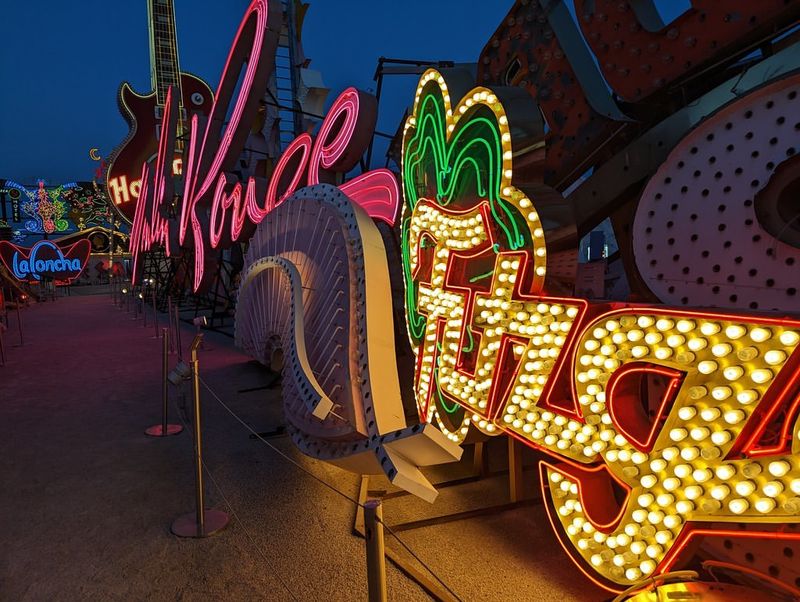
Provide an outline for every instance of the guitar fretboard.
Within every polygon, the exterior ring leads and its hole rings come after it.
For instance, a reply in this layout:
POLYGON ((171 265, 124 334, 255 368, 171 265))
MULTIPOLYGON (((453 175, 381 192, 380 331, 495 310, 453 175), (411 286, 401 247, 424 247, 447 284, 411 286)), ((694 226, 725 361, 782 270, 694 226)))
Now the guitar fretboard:
POLYGON ((182 106, 182 102, 180 82, 180 71, 177 47, 173 0, 148 0, 150 24, 151 79, 153 88, 156 92, 158 105, 164 104, 169 86, 174 86, 174 93, 178 102, 178 106, 182 106))

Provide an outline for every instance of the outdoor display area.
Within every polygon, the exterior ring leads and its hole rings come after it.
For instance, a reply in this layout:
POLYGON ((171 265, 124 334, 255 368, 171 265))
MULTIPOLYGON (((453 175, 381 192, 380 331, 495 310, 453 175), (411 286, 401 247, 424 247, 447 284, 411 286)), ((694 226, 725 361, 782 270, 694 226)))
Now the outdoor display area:
MULTIPOLYGON (((800 48, 800 7, 780 2, 696 3, 669 21, 645 2, 574 2, 575 17, 564 2, 518 0, 478 57, 477 69, 418 65, 419 80, 384 169, 365 163, 375 132, 379 98, 352 87, 337 94, 313 131, 295 131, 267 163, 240 169, 274 74, 290 10, 278 2, 252 0, 242 20, 216 91, 188 101, 178 74, 153 81, 160 122, 136 181, 101 219, 130 221, 128 247, 101 298, 126 318, 140 319, 159 347, 160 421, 148 434, 194 436, 195 511, 172 522, 173 535, 206 538, 232 522, 248 532, 202 455, 202 428, 213 430, 206 406, 271 449, 280 466, 290 465, 329 490, 355 517, 349 528, 366 538, 366 573, 354 591, 386 599, 386 557, 421 588, 392 585, 397 597, 429 595, 437 599, 506 599, 517 591, 558 599, 790 600, 800 598, 800 294, 800 205, 796 198, 800 48), (564 562, 544 569, 537 551, 509 557, 515 573, 493 588, 467 583, 505 563, 503 538, 520 538, 564 562), (432 563, 425 550, 441 549, 456 563, 432 563), (479 524, 498 528, 484 549, 479 524), (246 353, 255 383, 240 383, 246 353), (264 404, 241 404, 241 394, 263 396, 264 404), (208 489, 219 495, 215 509, 205 502, 208 489), (205 356, 218 372, 206 380, 205 356), (295 448, 271 443, 287 434, 295 448), (459 525, 476 537, 452 535, 459 525)), ((0 257, 23 344, 21 308, 30 283, 74 281, 90 260, 90 238, 34 241, 0 241, 0 257)), ((30 235, 67 231, 57 199, 67 188, 33 191, 6 182, 6 190, 29 198, 30 235)), ((273 485, 249 489, 248 506, 273 485)), ((71 218, 81 234, 96 218, 71 218)), ((123 145, 108 164, 122 166, 123 145)))

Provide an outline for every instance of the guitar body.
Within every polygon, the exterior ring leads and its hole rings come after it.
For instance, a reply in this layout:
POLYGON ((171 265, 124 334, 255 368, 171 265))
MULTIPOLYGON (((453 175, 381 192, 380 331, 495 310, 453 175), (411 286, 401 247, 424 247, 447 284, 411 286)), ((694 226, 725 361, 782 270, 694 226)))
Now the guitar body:
MULTIPOLYGON (((133 221, 141 183, 142 165, 156 155, 158 150, 158 130, 160 123, 160 110, 155 92, 145 95, 137 94, 126 81, 120 87, 118 95, 118 104, 120 111, 130 128, 128 135, 112 154, 107 171, 107 183, 108 193, 118 213, 129 222, 133 221)), ((197 112, 205 115, 209 115, 213 102, 213 92, 205 82, 195 76, 185 73, 180 74, 183 102, 188 117, 197 112)), ((176 173, 180 173, 180 153, 177 153, 173 168, 176 173)))

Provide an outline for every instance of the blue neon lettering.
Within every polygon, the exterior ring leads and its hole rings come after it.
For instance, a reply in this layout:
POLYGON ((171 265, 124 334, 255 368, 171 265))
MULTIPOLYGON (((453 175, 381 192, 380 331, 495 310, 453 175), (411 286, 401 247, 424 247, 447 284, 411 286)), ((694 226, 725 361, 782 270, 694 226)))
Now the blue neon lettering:
POLYGON ((12 259, 12 270, 15 276, 20 279, 24 279, 31 277, 37 280, 41 280, 41 274, 45 272, 57 273, 64 272, 81 271, 81 262, 79 258, 71 259, 66 258, 60 248, 48 241, 40 241, 31 248, 30 256, 27 260, 20 258, 19 252, 15 252, 12 259), (37 255, 42 247, 47 247, 53 250, 57 255, 57 259, 37 259, 37 255))

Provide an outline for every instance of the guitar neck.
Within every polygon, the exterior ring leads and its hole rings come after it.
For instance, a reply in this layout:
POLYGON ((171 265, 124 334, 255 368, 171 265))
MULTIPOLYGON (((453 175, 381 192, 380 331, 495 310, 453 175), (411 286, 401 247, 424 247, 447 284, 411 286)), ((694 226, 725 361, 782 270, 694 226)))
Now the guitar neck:
POLYGON ((180 80, 180 69, 178 55, 174 8, 173 0, 148 0, 148 9, 150 33, 151 75, 152 88, 156 91, 158 105, 163 107, 169 86, 174 86, 174 94, 179 107, 183 107, 180 80))

